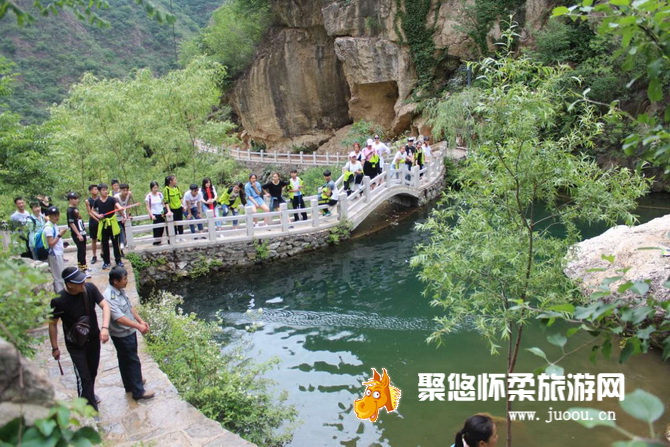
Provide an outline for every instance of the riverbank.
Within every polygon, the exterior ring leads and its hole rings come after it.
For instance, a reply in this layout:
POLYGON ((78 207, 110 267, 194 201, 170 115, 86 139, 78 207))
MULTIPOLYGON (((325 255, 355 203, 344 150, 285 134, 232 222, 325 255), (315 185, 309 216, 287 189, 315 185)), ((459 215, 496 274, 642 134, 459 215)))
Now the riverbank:
MULTIPOLYGON (((145 388, 156 391, 156 397, 148 400, 136 401, 124 391, 119 372, 115 349, 111 341, 102 345, 100 365, 96 382, 96 394, 100 397, 98 429, 106 443, 117 446, 133 446, 138 444, 181 446, 234 447, 253 447, 253 444, 226 430, 217 422, 206 417, 190 404, 181 399, 175 387, 147 352, 146 344, 142 336, 138 336, 138 342, 143 374, 147 381, 145 388)), ((61 359, 64 375, 60 374, 58 365, 51 356, 51 347, 48 339, 41 344, 35 359, 43 368, 54 385, 57 400, 71 400, 77 396, 75 375, 71 360, 64 346, 62 328, 59 323, 59 345, 63 347, 61 359)), ((103 292, 108 285, 108 271, 102 271, 100 262, 94 266, 91 281, 103 292)), ((139 304, 139 296, 136 289, 132 267, 127 263, 130 278, 126 290, 134 304, 139 304)), ((67 253, 66 257, 74 261, 74 253, 67 253)))

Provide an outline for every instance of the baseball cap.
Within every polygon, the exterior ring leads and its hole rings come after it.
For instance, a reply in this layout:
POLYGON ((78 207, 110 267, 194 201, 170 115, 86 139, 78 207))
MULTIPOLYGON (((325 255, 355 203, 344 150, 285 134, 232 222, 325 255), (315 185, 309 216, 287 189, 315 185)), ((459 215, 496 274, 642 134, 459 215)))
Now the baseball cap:
POLYGON ((357 157, 357 154, 356 153, 352 151, 352 152, 349 153, 349 158, 353 157, 357 157))
POLYGON ((380 136, 379 135, 375 135, 374 138, 376 139, 380 139, 380 136))
POLYGON ((81 284, 85 282, 86 278, 86 274, 80 270, 76 267, 70 266, 63 270, 62 274, 62 278, 64 282, 68 283, 81 284))
POLYGON ((68 200, 72 199, 76 199, 80 197, 78 193, 74 192, 71 192, 67 194, 67 198, 68 200))
POLYGON ((412 142, 416 140, 415 139, 414 137, 408 137, 408 142, 412 142))
POLYGON ((374 141, 371 139, 367 139, 367 146, 369 146, 373 145, 374 141))
POLYGON ((61 214, 56 206, 51 206, 46 209, 45 214, 47 216, 54 214, 61 214))

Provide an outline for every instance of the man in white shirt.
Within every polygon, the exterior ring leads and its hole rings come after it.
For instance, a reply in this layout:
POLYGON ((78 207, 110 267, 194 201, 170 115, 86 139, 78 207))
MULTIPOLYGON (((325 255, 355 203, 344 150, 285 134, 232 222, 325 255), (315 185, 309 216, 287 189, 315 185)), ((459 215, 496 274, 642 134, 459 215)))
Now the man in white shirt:
POLYGON ((57 207, 51 205, 46 211, 46 216, 48 220, 43 229, 43 238, 46 243, 44 245, 49 247, 49 255, 47 260, 54 280, 54 291, 59 294, 64 288, 64 282, 62 276, 62 272, 64 268, 64 263, 63 259, 64 247, 62 237, 68 229, 66 228, 59 229, 57 224, 60 217, 60 213, 57 207))
POLYGON ((380 158, 380 167, 383 172, 384 167, 385 157, 386 154, 387 159, 390 158, 391 152, 390 148, 380 140, 380 136, 375 134, 374 141, 372 146, 380 158))
MULTIPOLYGON (((197 184, 190 184, 190 190, 184 194, 183 201, 183 206, 187 211, 186 220, 195 219, 200 219, 200 212, 201 206, 204 200, 202 193, 199 189, 197 184)), ((199 223, 198 226, 198 230, 201 234, 204 230, 203 224, 199 223)), ((195 225, 190 225, 191 234, 196 234, 195 225)))

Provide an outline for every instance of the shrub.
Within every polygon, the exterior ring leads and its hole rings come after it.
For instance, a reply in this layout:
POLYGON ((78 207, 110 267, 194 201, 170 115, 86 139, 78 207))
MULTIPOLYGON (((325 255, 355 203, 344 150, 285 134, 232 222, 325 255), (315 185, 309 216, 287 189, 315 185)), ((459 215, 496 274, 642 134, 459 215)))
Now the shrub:
POLYGON ((170 378, 183 398, 195 406, 207 416, 219 422, 226 428, 254 443, 265 446, 280 446, 290 441, 297 412, 294 407, 285 404, 286 396, 285 391, 275 400, 271 388, 274 382, 260 377, 275 365, 278 360, 262 363, 256 363, 247 359, 242 347, 222 350, 222 344, 217 340, 221 332, 221 322, 204 322, 192 314, 186 314, 178 306, 184 301, 179 297, 166 292, 162 292, 143 307, 143 313, 153 329, 147 336, 149 351, 160 367, 170 378), (281 433, 276 430, 285 423, 289 423, 281 433))

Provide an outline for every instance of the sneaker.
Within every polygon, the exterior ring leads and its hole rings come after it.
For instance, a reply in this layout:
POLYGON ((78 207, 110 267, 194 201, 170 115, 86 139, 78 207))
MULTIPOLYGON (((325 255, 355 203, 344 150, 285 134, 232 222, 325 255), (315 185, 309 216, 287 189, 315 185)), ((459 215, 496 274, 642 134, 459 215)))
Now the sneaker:
POLYGON ((91 264, 95 264, 97 261, 97 256, 93 256, 91 260, 91 264))
POLYGON ((117 261, 116 266, 121 267, 125 266, 124 265, 124 263, 122 262, 118 262, 117 261))
POLYGON ((146 389, 142 395, 137 397, 133 397, 135 400, 150 399, 154 397, 155 395, 155 391, 147 390, 146 389))
POLYGON ((103 262, 102 269, 105 270, 106 270, 110 268, 110 264, 104 263, 103 262))
POLYGON ((92 269, 88 268, 85 268, 84 272, 88 274, 92 273, 92 269))

